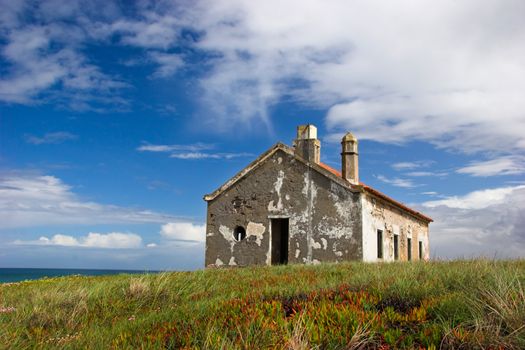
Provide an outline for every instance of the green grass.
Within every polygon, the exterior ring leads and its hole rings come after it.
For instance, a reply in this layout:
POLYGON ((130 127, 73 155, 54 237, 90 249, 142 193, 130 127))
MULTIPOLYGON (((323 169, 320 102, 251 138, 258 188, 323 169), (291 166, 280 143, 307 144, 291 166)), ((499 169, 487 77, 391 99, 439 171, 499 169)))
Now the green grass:
POLYGON ((447 262, 374 264, 355 263, 203 270, 205 271, 94 277, 67 277, 0 285, 0 348, 13 349, 40 348, 107 349, 169 348, 206 349, 290 349, 431 348, 488 348, 525 349, 525 261, 498 261, 476 260, 447 262))

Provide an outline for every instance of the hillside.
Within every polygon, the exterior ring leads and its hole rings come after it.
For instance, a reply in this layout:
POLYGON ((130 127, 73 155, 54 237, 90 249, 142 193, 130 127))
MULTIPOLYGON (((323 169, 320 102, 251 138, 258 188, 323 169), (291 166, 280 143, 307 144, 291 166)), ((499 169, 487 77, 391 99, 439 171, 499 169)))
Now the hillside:
POLYGON ((525 348, 525 261, 476 261, 375 264, 358 263, 206 270, 202 271, 94 277, 67 277, 0 285, 0 348, 21 349, 38 347, 51 348, 175 348, 276 349, 441 348, 456 348, 463 344, 468 348, 525 348))

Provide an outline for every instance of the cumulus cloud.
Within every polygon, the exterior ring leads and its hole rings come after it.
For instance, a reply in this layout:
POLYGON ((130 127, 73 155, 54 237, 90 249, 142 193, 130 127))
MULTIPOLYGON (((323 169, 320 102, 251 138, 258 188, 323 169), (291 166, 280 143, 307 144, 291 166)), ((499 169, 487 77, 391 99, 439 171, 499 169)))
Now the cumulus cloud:
POLYGON ((525 173, 525 158, 516 156, 510 156, 506 157, 502 157, 495 159, 484 161, 473 162, 468 165, 457 170, 456 173, 466 174, 478 177, 484 177, 502 175, 516 175, 525 173))
MULTIPOLYGON (((7 43, 1 48, 1 58, 6 62, 5 71, 0 80, 0 100, 6 102, 27 103, 37 103, 39 94, 46 92, 46 96, 55 99, 60 103, 66 104, 71 107, 79 106, 78 101, 86 97, 93 97, 94 102, 102 102, 101 98, 97 99, 92 96, 93 91, 109 99, 118 90, 128 86, 125 82, 104 73, 97 66, 92 63, 70 43, 82 41, 76 35, 82 36, 80 29, 69 28, 56 24, 39 25, 33 24, 10 29, 3 38, 7 43), (53 97, 53 91, 56 95, 58 85, 74 95, 67 94, 68 99, 53 97)), ((113 100, 115 102, 119 102, 118 98, 113 100)))
POLYGON ((162 223, 174 218, 172 216, 141 209, 129 208, 83 200, 76 195, 69 186, 56 177, 52 176, 20 172, 12 172, 4 174, 0 173, 0 220, 3 229, 19 227, 32 227, 42 225, 71 224, 135 223, 162 223))
POLYGON ((456 1, 427 2, 398 1, 387 5, 373 1, 333 1, 328 3, 311 1, 265 2, 234 1, 230 2, 206 2, 202 7, 202 15, 196 19, 195 27, 206 32, 196 47, 220 54, 209 75, 202 79, 204 101, 221 101, 221 109, 212 108, 214 121, 229 125, 258 121, 268 123, 267 108, 281 98, 290 97, 305 104, 329 108, 325 124, 339 138, 344 130, 353 130, 359 138, 395 143, 417 140, 432 142, 439 147, 457 149, 464 152, 491 150, 507 151, 525 148, 525 101, 521 97, 525 82, 525 64, 518 58, 525 54, 523 44, 525 34, 521 14, 525 5, 520 1, 489 2, 482 5, 475 1, 456 1))
POLYGON ((75 247, 95 248, 118 249, 123 249, 138 248, 142 247, 142 239, 139 235, 131 233, 127 233, 113 232, 105 234, 91 232, 86 236, 77 238, 69 235, 56 234, 50 238, 43 236, 35 241, 26 241, 18 240, 12 243, 19 245, 35 245, 75 247))
POLYGON ((525 247, 525 236, 523 228, 525 224, 525 219, 523 215, 525 211, 525 186, 513 186, 475 191, 462 196, 456 196, 436 201, 424 202, 422 210, 427 214, 434 218, 435 222, 430 225, 433 256, 448 258, 485 256, 489 257, 508 258, 524 257, 525 247))
MULTIPOLYGON (((289 100, 308 106, 328 110, 325 121, 331 135, 328 139, 339 139, 344 130, 352 130, 359 138, 393 143, 420 140, 432 143, 439 147, 467 152, 488 151, 510 153, 525 150, 525 101, 522 97, 525 86, 525 28, 522 24, 525 2, 518 0, 489 1, 482 4, 474 0, 416 1, 402 0, 387 4, 380 1, 334 1, 326 2, 298 0, 257 2, 244 0, 222 1, 201 0, 192 2, 170 2, 140 1, 130 10, 121 9, 118 2, 37 2, 31 6, 2 6, 6 13, 2 14, 2 58, 7 63, 6 73, 0 81, 0 100, 28 104, 39 95, 60 85, 73 92, 87 92, 93 98, 103 92, 107 99, 126 84, 120 79, 102 71, 80 48, 85 44, 114 44, 139 48, 145 64, 156 63, 152 78, 164 78, 172 75, 185 65, 198 65, 202 74, 195 74, 199 88, 199 106, 205 110, 198 114, 202 125, 213 125, 216 131, 243 126, 272 128, 269 110, 278 101, 289 100), (200 59, 194 61, 178 54, 181 50, 200 59), (28 18, 37 18, 34 22, 23 22, 28 18)), ((73 103, 78 108, 88 108, 89 101, 82 99, 73 103)))
POLYGON ((457 209, 483 209, 495 205, 503 205, 508 198, 509 200, 509 195, 517 191, 525 189, 525 186, 516 186, 514 187, 506 187, 480 190, 474 191, 463 196, 451 196, 441 200, 425 202, 423 206, 430 208, 434 208, 442 206, 457 209))
POLYGON ((119 78, 105 73, 81 50, 81 46, 90 38, 88 32, 80 23, 87 22, 88 15, 97 13, 100 18, 104 17, 104 10, 112 5, 97 6, 94 2, 82 4, 78 1, 65 2, 61 1, 38 2, 30 4, 23 1, 15 1, 19 6, 2 4, 3 16, 0 20, 0 39, 2 39, 0 54, 3 70, 0 80, 0 101, 12 103, 35 104, 49 99, 61 105, 76 109, 101 109, 101 105, 109 103, 116 105, 127 104, 121 97, 116 96, 120 90, 129 85, 119 78), (91 11, 94 7, 98 7, 97 11, 91 11))
POLYGON ((168 240, 172 241, 205 242, 205 224, 197 224, 185 222, 171 222, 166 224, 162 225, 160 233, 162 237, 168 240))
POLYGON ((25 135, 26 142, 37 145, 44 144, 57 144, 62 143, 66 141, 73 140, 77 139, 77 135, 67 132, 60 131, 62 132, 57 132, 47 133, 42 136, 38 136, 29 134, 25 135))

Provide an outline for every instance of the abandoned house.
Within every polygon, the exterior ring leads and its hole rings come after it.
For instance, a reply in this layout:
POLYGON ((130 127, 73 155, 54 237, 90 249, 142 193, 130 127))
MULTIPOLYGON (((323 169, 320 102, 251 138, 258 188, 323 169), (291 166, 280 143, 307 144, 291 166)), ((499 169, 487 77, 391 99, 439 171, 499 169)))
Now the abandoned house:
POLYGON ((359 181, 358 150, 358 141, 350 132, 342 138, 341 172, 320 162, 321 143, 317 138, 317 128, 311 124, 297 127, 297 135, 293 148, 278 142, 218 189, 204 197, 207 204, 206 247, 205 266, 236 266, 331 262, 354 260, 368 261, 429 260, 429 224, 432 219, 406 206, 359 181))

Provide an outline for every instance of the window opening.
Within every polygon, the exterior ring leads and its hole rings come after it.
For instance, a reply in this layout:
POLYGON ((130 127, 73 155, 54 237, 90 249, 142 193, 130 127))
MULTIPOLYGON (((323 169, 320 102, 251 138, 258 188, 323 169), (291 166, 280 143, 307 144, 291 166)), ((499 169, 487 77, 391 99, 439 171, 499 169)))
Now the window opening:
POLYGON ((399 260, 399 235, 394 234, 394 260, 399 260))
POLYGON ((235 240, 237 241, 241 241, 246 238, 246 233, 245 228, 241 226, 237 226, 234 231, 234 233, 233 235, 235 240))
POLYGON ((377 254, 378 259, 383 259, 383 231, 381 230, 377 230, 377 254))

